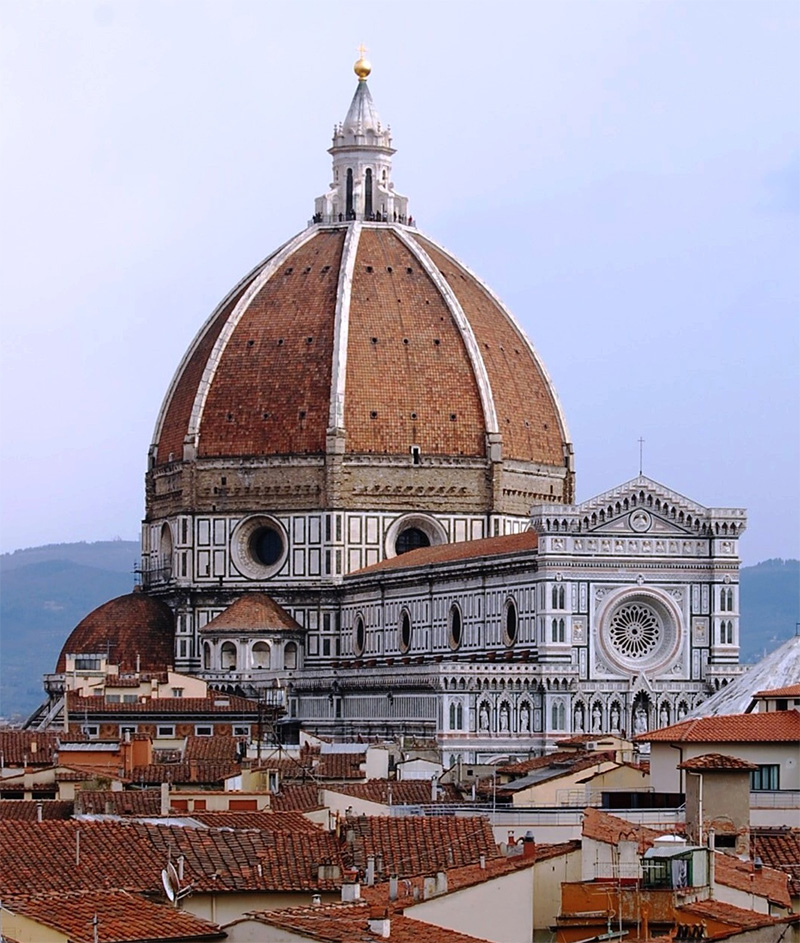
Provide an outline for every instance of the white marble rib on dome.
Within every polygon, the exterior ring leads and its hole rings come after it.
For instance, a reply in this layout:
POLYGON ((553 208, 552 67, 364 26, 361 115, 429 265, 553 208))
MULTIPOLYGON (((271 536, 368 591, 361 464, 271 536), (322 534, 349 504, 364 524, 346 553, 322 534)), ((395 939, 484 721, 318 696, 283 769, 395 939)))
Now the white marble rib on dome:
POLYGON ((800 635, 789 639, 727 686, 718 691, 691 711, 686 717, 691 718, 743 713, 747 711, 756 692, 776 689, 800 683, 800 635))

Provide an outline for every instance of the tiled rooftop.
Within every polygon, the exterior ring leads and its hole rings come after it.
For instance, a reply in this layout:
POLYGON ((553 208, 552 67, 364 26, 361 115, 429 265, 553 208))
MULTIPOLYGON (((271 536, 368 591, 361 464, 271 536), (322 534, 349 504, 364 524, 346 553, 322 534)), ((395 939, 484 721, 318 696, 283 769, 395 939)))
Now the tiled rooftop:
POLYGON ((289 784, 283 783, 279 792, 271 796, 271 808, 275 811, 309 811, 321 808, 319 796, 320 787, 316 783, 302 784, 289 784))
MULTIPOLYGON (((362 902, 333 904, 250 913, 246 918, 291 932, 321 943, 367 943, 386 939, 380 935, 369 931, 369 917, 381 915, 372 904, 362 902)), ((395 912, 390 915, 390 940, 394 943, 486 943, 482 939, 420 921, 395 912)))
POLYGON ((187 761, 179 763, 156 764, 134 767, 129 778, 132 783, 142 785, 159 785, 163 782, 178 784, 213 785, 221 785, 226 778, 237 774, 240 770, 240 764, 208 761, 187 761))
POLYGON ((265 811, 261 812, 253 811, 232 812, 227 811, 188 812, 189 817, 211 828, 254 829, 269 831, 285 831, 297 833, 306 832, 317 833, 321 832, 321 826, 311 821, 301 813, 292 811, 284 812, 265 811))
POLYGON ((370 854, 376 858, 376 879, 387 880, 392 873, 402 878, 431 873, 440 870, 477 863, 482 854, 488 859, 500 856, 487 818, 478 817, 421 817, 353 816, 341 821, 340 836, 342 855, 346 865, 365 873, 370 854))
POLYGON ((715 770, 726 771, 752 771, 758 769, 758 765, 737 757, 716 753, 711 753, 689 759, 679 764, 677 768, 693 771, 711 771, 715 770))
POLYGON ((123 791, 101 790, 81 790, 76 793, 75 814, 104 814, 150 816, 159 816, 161 805, 160 789, 129 789, 123 791))
MULTIPOLYGON (((431 803, 431 786, 429 782, 421 780, 394 781, 390 780, 371 780, 361 783, 346 783, 338 785, 327 785, 323 787, 335 792, 387 805, 423 805, 431 803)), ((438 786, 439 797, 436 802, 463 802, 462 798, 456 787, 450 783, 438 786)))
POLYGON ((800 897, 800 828, 792 828, 788 826, 751 828, 750 838, 751 856, 759 856, 764 864, 772 868, 783 871, 790 876, 790 892, 793 897, 800 897))
POLYGON ((53 754, 59 734, 55 732, 26 731, 14 729, 0 729, 0 751, 3 755, 3 761, 4 767, 43 766, 51 765, 53 761, 53 754))
POLYGON ((324 832, 275 830, 271 831, 194 828, 120 821, 77 821, 30 823, 0 821, 0 897, 27 894, 32 886, 47 892, 113 888, 161 894, 161 871, 170 857, 174 862, 181 854, 185 859, 185 884, 192 884, 200 891, 316 891, 336 889, 340 882, 332 878, 319 879, 318 866, 326 861, 340 866, 341 856, 335 836, 324 832))
POLYGON ((765 914, 741 908, 719 900, 703 900, 681 906, 679 913, 688 913, 703 918, 709 918, 729 924, 733 927, 752 930, 762 927, 773 925, 779 921, 775 918, 765 914))
POLYGON ((164 670, 174 662, 174 622, 172 612, 165 603, 140 592, 134 592, 108 601, 88 614, 70 634, 61 651, 55 670, 60 673, 66 671, 66 655, 109 653, 110 662, 125 670, 164 670))
POLYGON ((219 926, 171 906, 154 903, 141 896, 128 893, 122 890, 92 890, 79 892, 29 896, 3 900, 4 906, 13 912, 22 915, 69 937, 70 943, 91 943, 95 940, 93 920, 97 916, 97 943, 126 943, 130 941, 158 943, 174 940, 183 943, 192 940, 208 940, 225 938, 219 926))
POLYGON ((800 741, 800 710, 788 710, 779 712, 721 715, 685 720, 673 725, 639 735, 633 739, 642 742, 783 742, 800 741))
POLYGON ((359 576, 377 571, 396 570, 417 567, 434 566, 446 563, 473 560, 533 550, 538 546, 538 536, 535 531, 526 531, 521 533, 446 544, 413 550, 393 558, 386 559, 356 572, 359 576))
POLYGON ((760 698, 800 698, 800 683, 769 690, 756 691, 754 696, 760 698))
POLYGON ((788 886, 789 876, 784 872, 768 867, 756 868, 752 861, 742 861, 734 856, 717 852, 715 856, 715 875, 718 883, 767 899, 771 902, 787 908, 791 907, 791 899, 788 886))
POLYGON ((92 716, 96 714, 136 713, 173 715, 178 719, 187 715, 237 715, 244 720, 258 715, 259 706, 257 701, 234 695, 213 694, 203 698, 149 698, 132 703, 111 702, 99 697, 86 698, 71 692, 68 696, 69 713, 73 716, 92 716))
POLYGON ((300 625, 276 602, 269 596, 263 593, 245 593, 225 610, 200 629, 200 633, 221 633, 226 632, 239 633, 243 631, 266 630, 273 631, 280 630, 296 632, 304 631, 300 625))
POLYGON ((203 737, 191 735, 186 738, 183 758, 185 762, 193 760, 232 763, 238 762, 239 750, 243 740, 235 737, 216 735, 212 737, 203 737))
POLYGON ((70 818, 73 812, 73 802, 58 800, 11 800, 0 800, 0 819, 34 822, 38 821, 39 806, 41 806, 42 820, 62 820, 70 818))

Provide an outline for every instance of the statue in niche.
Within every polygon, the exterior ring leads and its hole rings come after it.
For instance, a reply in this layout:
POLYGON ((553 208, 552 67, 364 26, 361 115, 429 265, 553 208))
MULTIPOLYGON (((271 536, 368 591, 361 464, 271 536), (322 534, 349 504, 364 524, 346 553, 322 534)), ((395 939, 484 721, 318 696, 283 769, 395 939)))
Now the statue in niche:
POLYGON ((681 702, 678 709, 678 720, 683 720, 687 713, 687 709, 685 703, 681 702))
POLYGON ((523 703, 520 709, 520 728, 522 732, 530 732, 530 709, 527 703, 523 703))
POLYGON ((500 730, 503 732, 509 732, 510 726, 510 714, 508 704, 502 703, 500 710, 500 730))
POLYGON ((636 708, 634 715, 634 733, 638 735, 646 732, 648 728, 647 715, 645 710, 641 704, 636 708))
POLYGON ((479 730, 484 731, 489 731, 489 712, 486 704, 482 703, 479 710, 479 730))
POLYGON ((598 702, 595 703, 592 709, 592 728, 593 732, 600 732, 602 724, 602 713, 601 708, 598 702))
POLYGON ((611 709, 611 729, 615 732, 619 731, 620 716, 620 712, 618 704, 614 702, 611 709))
POLYGON ((659 716, 660 724, 663 728, 669 725, 669 709, 666 703, 667 702, 663 702, 660 709, 659 716))
POLYGON ((585 722, 584 707, 582 703, 578 703, 575 709, 574 726, 575 732, 579 733, 583 733, 585 729, 585 722))

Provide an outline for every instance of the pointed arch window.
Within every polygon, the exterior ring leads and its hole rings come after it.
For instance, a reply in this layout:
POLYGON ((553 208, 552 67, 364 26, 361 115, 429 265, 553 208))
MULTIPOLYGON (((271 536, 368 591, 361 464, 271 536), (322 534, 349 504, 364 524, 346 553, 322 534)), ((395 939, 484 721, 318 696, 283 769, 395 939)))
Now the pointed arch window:
POLYGON ((346 215, 348 220, 354 218, 353 193, 353 173, 352 168, 348 168, 346 179, 346 215))
POLYGON ((365 173, 365 180, 364 184, 365 188, 365 194, 364 213, 366 218, 370 218, 373 213, 373 177, 372 170, 368 168, 365 173))

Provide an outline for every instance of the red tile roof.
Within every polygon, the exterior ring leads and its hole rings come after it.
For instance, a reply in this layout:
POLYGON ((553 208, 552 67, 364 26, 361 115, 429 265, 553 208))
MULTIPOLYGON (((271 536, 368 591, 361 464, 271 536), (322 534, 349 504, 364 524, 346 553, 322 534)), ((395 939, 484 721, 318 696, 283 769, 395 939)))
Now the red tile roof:
POLYGON ((243 720, 258 716, 259 705, 257 701, 230 694, 215 694, 201 698, 147 698, 133 703, 111 702, 99 697, 82 697, 76 693, 69 692, 68 708, 72 716, 91 717, 97 714, 119 713, 126 714, 136 713, 173 715, 178 719, 187 715, 242 715, 243 720))
POLYGON ((321 808, 320 797, 320 788, 316 783, 304 784, 289 784, 283 783, 278 793, 271 796, 271 808, 275 811, 309 811, 321 808))
POLYGON ((140 592, 134 592, 114 599, 93 610, 74 629, 63 646, 56 665, 56 672, 66 671, 66 654, 108 654, 110 663, 117 665, 123 670, 163 671, 174 662, 174 621, 172 612, 165 603, 140 592))
POLYGON ((223 736, 217 735, 210 737, 203 737, 191 735, 186 738, 183 759, 187 761, 195 760, 233 763, 238 762, 240 749, 243 739, 230 736, 223 736))
POLYGON ((721 715, 685 720, 673 725, 639 735, 633 739, 640 742, 707 742, 711 743, 734 742, 785 742, 800 741, 800 710, 788 710, 779 712, 721 715))
POLYGON ((616 845, 621 841, 636 841, 641 854, 653 845, 656 838, 673 829, 657 830, 630 822, 618 817, 594 808, 585 808, 583 816, 582 836, 605 843, 616 845))
POLYGON ((154 816, 160 815, 161 805, 160 789, 128 789, 123 791, 101 790, 79 790, 75 797, 75 814, 100 814, 154 816))
POLYGON ((319 833, 321 826, 305 817, 302 813, 292 811, 284 812, 265 811, 259 812, 206 811, 186 813, 191 818, 213 828, 254 829, 269 831, 287 831, 297 833, 306 832, 319 833))
POLYGON ((350 816, 341 822, 340 833, 342 856, 347 865, 366 872, 368 855, 376 856, 376 880, 386 880, 393 874, 402 877, 410 877, 478 862, 482 853, 487 859, 497 857, 499 853, 488 819, 481 817, 426 817, 350 816))
POLYGON ((436 566, 446 563, 468 560, 478 560, 483 558, 534 550, 538 547, 538 536, 535 531, 527 531, 517 534, 486 538, 417 549, 389 559, 384 560, 355 572, 359 575, 369 574, 378 571, 404 569, 414 567, 436 566))
MULTIPOLYGON (((279 910, 252 912, 241 918, 240 922, 252 922, 279 928, 321 943, 346 943, 378 941, 386 938, 369 930, 369 917, 378 915, 372 905, 364 901, 279 910)), ((390 915, 390 938, 393 943, 485 943, 485 940, 417 920, 396 912, 390 915)))
POLYGON ((275 631, 279 630, 297 632, 305 631, 291 615, 269 596, 263 593, 252 592, 243 594, 229 607, 200 629, 200 633, 249 632, 262 630, 275 631))
POLYGON ((758 765, 737 757, 716 753, 709 753, 685 761, 676 768, 694 771, 752 771, 758 769, 758 765))
POLYGON ((53 764, 53 753, 56 746, 59 734, 55 732, 26 731, 14 729, 0 729, 0 751, 3 755, 3 764, 5 768, 29 766, 48 766, 53 764))
POLYGON ((756 691, 754 697, 767 698, 800 697, 800 683, 769 690, 756 691))
POLYGON ((792 828, 788 826, 751 828, 750 839, 751 856, 759 856, 764 864, 772 868, 786 872, 790 877, 790 892, 794 898, 800 895, 800 828, 792 828))
POLYGON ((768 867, 756 868, 751 861, 742 861, 731 855, 715 852, 715 878, 718 883, 768 900, 785 908, 791 908, 791 899, 788 886, 789 875, 781 871, 768 867))
POLYGON ((678 913, 687 913, 702 918, 709 918, 729 924, 733 927, 744 929, 754 929, 779 923, 779 919, 765 914, 741 908, 719 900, 702 900, 680 907, 678 913))
POLYGON ((97 821, 77 820, 34 823, 0 821, 0 897, 28 894, 32 886, 44 892, 115 888, 161 894, 161 871, 170 857, 173 862, 181 855, 185 857, 185 883, 194 885, 198 891, 309 891, 334 890, 341 884, 337 878, 319 878, 319 865, 328 862, 341 867, 341 857, 336 837, 326 832, 272 830, 268 831, 184 827, 128 821, 97 821))
MULTIPOLYGON (((370 780, 362 783, 348 783, 337 785, 327 784, 323 787, 335 792, 387 805, 425 805, 431 803, 431 786, 429 782, 421 780, 405 780, 401 781, 383 780, 370 780)), ((445 784, 438 787, 439 795, 437 802, 463 802, 462 796, 453 784, 445 784)))
POLYGON ((2 901, 6 908, 68 936, 70 943, 92 943, 95 938, 93 920, 97 916, 97 943, 125 943, 129 941, 159 943, 174 940, 180 943, 191 940, 221 940, 225 935, 217 925, 173 907, 154 903, 141 896, 131 894, 121 890, 104 890, 19 897, 2 901))
POLYGON ((221 785, 226 778, 236 775, 240 772, 240 766, 236 763, 189 761, 189 762, 157 764, 134 767, 130 774, 129 781, 134 784, 145 785, 159 785, 164 782, 179 784, 192 784, 221 785))
POLYGON ((365 752, 355 753, 330 753, 320 755, 312 768, 316 779, 333 781, 346 780, 363 780, 366 776, 365 770, 361 768, 366 762, 365 752))
POLYGON ((38 821, 39 808, 41 805, 41 812, 43 820, 60 820, 69 819, 73 813, 73 802, 60 800, 0 800, 0 819, 21 820, 32 822, 38 821))

